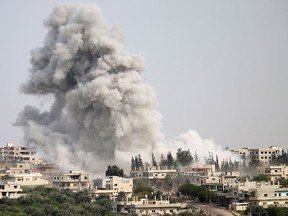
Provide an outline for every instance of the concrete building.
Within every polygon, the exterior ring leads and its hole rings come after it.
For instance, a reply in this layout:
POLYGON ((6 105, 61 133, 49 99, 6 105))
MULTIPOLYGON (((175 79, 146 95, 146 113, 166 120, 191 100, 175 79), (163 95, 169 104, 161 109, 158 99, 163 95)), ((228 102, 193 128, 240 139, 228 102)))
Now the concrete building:
POLYGON ((1 182, 0 180, 0 199, 4 197, 5 197, 9 198, 14 199, 18 198, 24 194, 19 194, 17 193, 22 192, 22 188, 21 190, 20 185, 13 183, 9 183, 1 182))
POLYGON ((170 203, 169 200, 149 200, 146 198, 140 199, 140 201, 134 199, 133 201, 112 202, 112 212, 115 213, 121 213, 127 215, 136 215, 140 216, 145 215, 149 215, 153 216, 154 215, 175 214, 181 211, 181 203, 170 203))
POLYGON ((48 185, 48 180, 43 179, 41 173, 37 173, 31 172, 29 173, 10 173, 9 176, 13 179, 8 181, 10 182, 8 183, 13 183, 18 184, 22 186, 31 186, 44 185, 48 185))
POLYGON ((126 178, 116 176, 112 176, 105 178, 100 178, 92 181, 95 183, 93 184, 94 190, 92 193, 91 191, 92 197, 96 197, 100 195, 101 194, 106 194, 110 196, 111 197, 117 197, 117 196, 119 192, 124 192, 127 198, 132 196, 133 188, 133 179, 131 178, 126 178))
POLYGON ((81 191, 84 190, 88 190, 90 185, 89 180, 89 174, 81 171, 69 171, 71 172, 63 173, 52 173, 49 179, 49 184, 51 184, 54 188, 63 189, 69 189, 75 192, 81 191))
POLYGON ((225 187, 224 191, 217 193, 218 200, 218 204, 226 206, 230 206, 234 210, 239 210, 244 211, 249 204, 256 204, 262 206, 266 208, 271 205, 277 206, 288 207, 288 188, 281 188, 280 185, 271 184, 270 182, 263 182, 248 181, 244 182, 239 182, 232 186, 225 187))
POLYGON ((284 207, 288 207, 288 188, 279 188, 279 186, 277 185, 269 185, 265 187, 260 187, 253 189, 250 190, 251 196, 248 200, 254 204, 257 204, 266 208, 271 205, 284 207))
POLYGON ((288 166, 284 165, 276 166, 268 165, 264 165, 262 166, 258 166, 256 167, 258 175, 259 174, 263 174, 267 176, 268 176, 269 179, 274 182, 277 179, 282 177, 287 179, 288 177, 288 166))
POLYGON ((29 162, 32 164, 38 164, 42 162, 42 159, 36 155, 37 151, 36 152, 36 147, 19 146, 15 146, 15 145, 11 143, 7 143, 5 146, 1 146, 0 149, 0 161, 18 161, 29 162))
POLYGON ((282 149, 277 146, 271 146, 268 148, 257 148, 251 149, 247 147, 239 148, 232 148, 226 147, 226 150, 228 150, 232 152, 233 154, 238 155, 242 157, 250 158, 251 156, 255 156, 259 161, 261 163, 264 165, 268 165, 271 160, 273 156, 277 157, 281 155, 282 153, 282 149))
POLYGON ((212 191, 217 191, 222 190, 224 186, 227 186, 237 182, 237 178, 241 175, 239 172, 216 172, 215 169, 215 165, 205 165, 199 166, 200 165, 193 167, 184 167, 182 172, 184 178, 189 180, 191 184, 202 186, 200 185, 206 186, 212 191))
POLYGON ((243 158, 249 158, 250 156, 250 150, 252 150, 247 147, 239 148, 232 148, 226 147, 226 150, 228 150, 232 152, 234 154, 239 156, 243 158))
POLYGON ((282 152, 282 149, 276 146, 270 146, 270 148, 263 148, 251 149, 250 152, 251 155, 256 157, 259 161, 261 163, 264 165, 270 164, 269 163, 269 162, 272 158, 274 154, 276 158, 277 157, 280 156, 282 152))
POLYGON ((216 172, 215 167, 215 165, 213 164, 207 164, 203 165, 199 165, 191 167, 183 167, 182 172, 184 176, 194 175, 198 175, 207 176, 212 174, 216 172))
POLYGON ((175 178, 178 174, 176 169, 168 169, 167 166, 146 166, 142 169, 144 170, 131 170, 130 175, 130 177, 135 179, 144 178, 151 179, 149 180, 156 179, 166 179, 164 178, 168 175, 173 178, 174 176, 175 178))

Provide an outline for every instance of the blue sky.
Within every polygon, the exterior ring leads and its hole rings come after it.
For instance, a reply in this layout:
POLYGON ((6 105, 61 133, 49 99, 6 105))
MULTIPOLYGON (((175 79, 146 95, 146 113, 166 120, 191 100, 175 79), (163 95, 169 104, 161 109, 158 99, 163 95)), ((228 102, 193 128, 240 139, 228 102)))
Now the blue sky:
MULTIPOLYGON (((213 138, 217 144, 224 146, 239 147, 245 146, 258 147, 268 147, 272 145, 279 145, 287 150, 288 132, 288 84, 288 29, 288 1, 279 1, 256 0, 246 1, 209 1, 177 0, 113 1, 69 1, 72 2, 94 2, 101 7, 106 18, 121 29, 129 52, 142 55, 146 64, 145 76, 147 83, 153 86, 157 96, 159 111, 163 114, 162 129, 167 138, 173 137, 192 129, 198 131, 203 138, 213 138)), ((25 1, 15 0, 2 3, 0 18, 1 29, 0 52, 0 71, 2 75, 0 90, 1 99, 0 144, 11 142, 22 144, 22 130, 11 125, 26 104, 32 104, 43 108, 47 108, 46 98, 28 96, 19 93, 19 85, 27 80, 28 75, 30 50, 42 45, 47 29, 43 26, 43 21, 51 12, 56 5, 65 2, 56 0, 42 1, 31 0, 25 1)))

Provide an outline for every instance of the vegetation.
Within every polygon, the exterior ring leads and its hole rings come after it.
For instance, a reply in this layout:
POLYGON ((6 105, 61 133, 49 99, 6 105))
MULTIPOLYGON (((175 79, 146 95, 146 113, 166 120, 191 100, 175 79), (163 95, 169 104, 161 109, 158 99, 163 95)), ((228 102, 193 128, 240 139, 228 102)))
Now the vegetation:
POLYGON ((179 192, 183 195, 189 197, 187 198, 195 199, 199 199, 199 201, 204 202, 208 202, 213 201, 216 199, 216 195, 214 192, 210 191, 209 190, 209 189, 203 186, 196 186, 192 184, 188 183, 185 184, 180 186, 179 188, 179 192))
POLYGON ((25 189, 26 196, 21 197, 17 199, 13 199, 5 198, 0 199, 0 216, 7 216, 11 215, 22 216, 52 216, 85 215, 89 216, 96 215, 106 216, 110 215, 111 203, 110 199, 105 196, 100 197, 95 200, 95 202, 91 202, 91 198, 88 194, 88 191, 83 191, 75 193, 68 189, 64 190, 60 190, 52 188, 46 188, 43 186, 36 186, 35 188, 25 189))
POLYGON ((112 165, 114 166, 109 165, 105 173, 106 176, 117 176, 122 177, 124 176, 124 172, 122 168, 121 170, 117 165, 112 165))
POLYGON ((257 176, 253 177, 253 181, 258 181, 256 182, 265 181, 267 182, 269 179, 267 178, 269 177, 263 174, 258 174, 257 176))

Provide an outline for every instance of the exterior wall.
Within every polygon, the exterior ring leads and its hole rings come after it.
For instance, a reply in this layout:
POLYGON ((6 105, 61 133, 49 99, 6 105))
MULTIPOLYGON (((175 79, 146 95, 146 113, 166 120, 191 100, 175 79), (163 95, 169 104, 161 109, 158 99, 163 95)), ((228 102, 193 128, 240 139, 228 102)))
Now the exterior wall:
POLYGON ((141 199, 140 201, 124 202, 114 202, 112 205, 112 212, 115 213, 138 214, 136 215, 155 215, 174 214, 176 213, 180 210, 181 204, 179 203, 170 204, 168 200, 161 201, 153 200, 155 201, 150 201, 147 199, 141 199))
POLYGON ((274 153, 276 157, 280 155, 281 155, 282 149, 276 146, 270 146, 270 148, 261 148, 251 149, 246 147, 242 148, 228 148, 227 146, 226 150, 228 150, 232 152, 232 153, 236 155, 243 156, 247 157, 251 155, 255 155, 263 165, 267 165, 272 158, 272 156, 274 153))
POLYGON ((12 174, 10 175, 13 179, 14 177, 14 181, 16 184, 28 186, 43 185, 48 185, 48 181, 44 179, 42 179, 42 174, 38 173, 24 173, 22 174, 12 174))
POLYGON ((169 175, 172 177, 176 177, 178 175, 176 169, 168 169, 167 167, 155 166, 147 166, 142 170, 131 170, 130 175, 133 178, 137 179, 137 178, 160 179, 165 179, 166 176, 169 175))
POLYGON ((282 177, 287 179, 288 177, 288 166, 271 166, 267 165, 265 166, 259 166, 255 169, 257 169, 257 173, 267 175, 270 179, 272 181, 278 180, 277 179, 282 177))
POLYGON ((251 149, 250 152, 251 155, 255 155, 259 160, 262 164, 267 165, 272 158, 272 156, 274 153, 276 157, 280 155, 281 155, 281 153, 282 149, 276 146, 270 146, 270 148, 265 148, 251 149))
POLYGON ((183 175, 185 176, 194 175, 196 173, 200 175, 210 175, 216 172, 215 169, 215 165, 206 164, 206 165, 191 167, 184 167, 183 170, 183 175))
POLYGON ((133 179, 131 178, 124 178, 116 176, 110 176, 110 177, 103 179, 98 179, 94 180, 94 186, 96 190, 93 192, 95 196, 98 196, 100 194, 107 194, 113 197, 117 197, 118 193, 122 191, 123 192, 126 194, 126 197, 130 197, 132 196, 133 186, 133 179))
POLYGON ((245 157, 246 158, 250 156, 250 149, 248 147, 245 147, 241 148, 226 148, 226 150, 230 150, 233 154, 238 155, 241 157, 245 157))
POLYGON ((13 183, 9 184, 0 183, 0 199, 4 197, 7 197, 13 199, 19 198, 23 194, 19 194, 17 193, 22 191, 22 189, 20 187, 20 185, 14 184, 13 183))
POLYGON ((15 145, 11 143, 7 143, 5 146, 1 146, 0 149, 0 160, 3 161, 13 161, 15 160, 20 161, 29 162, 33 164, 38 164, 42 162, 42 160, 38 157, 36 155, 36 147, 19 146, 15 146, 15 145))
POLYGON ((89 189, 89 175, 90 174, 79 171, 71 171, 68 173, 54 173, 50 175, 49 181, 52 186, 59 189, 69 189, 75 192, 87 189, 89 189))
POLYGON ((251 192, 252 197, 251 195, 250 201, 257 204, 262 206, 266 208, 267 207, 270 205, 280 206, 284 206, 284 207, 288 206, 288 189, 286 188, 277 188, 277 186, 275 185, 269 187, 253 189, 251 192))

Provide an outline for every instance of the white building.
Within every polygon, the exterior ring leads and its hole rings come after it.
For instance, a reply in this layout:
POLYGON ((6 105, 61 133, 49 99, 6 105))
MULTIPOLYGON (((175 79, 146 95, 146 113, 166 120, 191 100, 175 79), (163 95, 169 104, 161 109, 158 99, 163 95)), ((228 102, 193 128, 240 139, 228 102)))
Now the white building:
POLYGON ((276 146, 270 146, 270 148, 262 148, 252 149, 250 150, 250 154, 256 157, 259 161, 261 163, 264 165, 270 164, 269 163, 269 162, 272 158, 274 154, 276 158, 277 157, 280 156, 282 152, 282 149, 276 146))
POLYGON ((264 165, 262 166, 258 166, 256 167, 258 175, 259 174, 263 174, 267 176, 272 181, 278 180, 277 179, 282 177, 287 179, 288 177, 288 166, 284 165, 276 166, 268 165, 264 165))
POLYGON ((173 178, 174 176, 175 178, 178 174, 176 169, 169 169, 165 166, 146 166, 142 169, 144 170, 131 170, 130 175, 131 177, 135 179, 142 178, 146 178, 151 180, 154 179, 166 179, 164 178, 168 175, 173 178))
POLYGON ((261 163, 264 165, 268 165, 271 160, 273 156, 277 157, 281 155, 282 151, 282 149, 277 146, 271 146, 268 148, 257 148, 251 149, 246 147, 240 148, 231 148, 227 147, 226 150, 228 150, 232 152, 232 153, 243 157, 250 158, 251 156, 255 156, 259 161, 261 163))
POLYGON ((8 175, 14 179, 8 182, 12 183, 13 182, 22 186, 31 186, 44 185, 48 185, 49 182, 46 180, 42 178, 42 174, 41 173, 37 173, 32 172, 28 173, 17 173, 19 174, 12 173, 8 175))
POLYGON ((17 193, 22 192, 22 188, 21 190, 20 185, 13 183, 8 183, 0 182, 0 199, 4 197, 5 197, 9 198, 14 199, 18 198, 23 195, 17 193))
POLYGON ((154 216, 152 215, 176 214, 176 213, 181 211, 181 203, 170 203, 169 200, 149 200, 146 198, 138 200, 135 200, 135 196, 133 201, 128 201, 128 200, 120 202, 113 202, 112 205, 112 212, 115 213, 130 214, 134 214, 140 216, 145 215, 149 215, 154 216))
POLYGON ((93 180, 94 184, 94 186, 93 184, 95 190, 92 192, 92 196, 95 197, 99 196, 101 194, 107 194, 111 196, 112 197, 117 197, 118 193, 120 192, 124 192, 127 198, 132 196, 133 188, 133 179, 131 178, 126 178, 115 176, 110 176, 110 177, 95 179, 97 180, 93 180))
POLYGON ((88 190, 90 185, 89 180, 89 174, 85 172, 79 171, 69 171, 71 172, 63 173, 52 173, 49 179, 49 183, 55 188, 62 189, 69 189, 75 192, 76 192, 88 189, 86 190, 88 190))
POLYGON ((37 151, 36 152, 36 147, 21 146, 17 146, 11 143, 7 143, 5 146, 1 146, 0 149, 0 160, 3 161, 18 161, 29 162, 32 164, 38 164, 42 162, 42 159, 36 155, 37 151))

